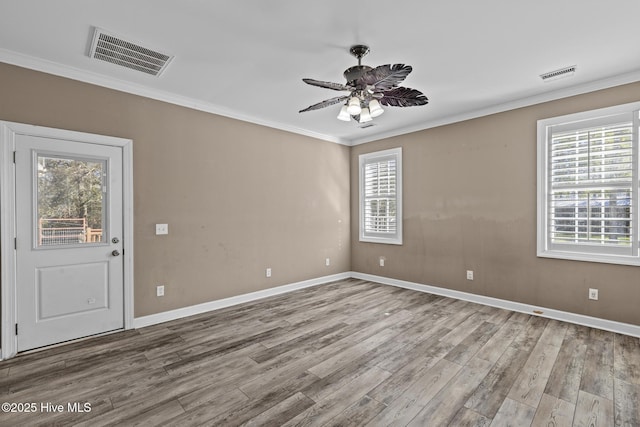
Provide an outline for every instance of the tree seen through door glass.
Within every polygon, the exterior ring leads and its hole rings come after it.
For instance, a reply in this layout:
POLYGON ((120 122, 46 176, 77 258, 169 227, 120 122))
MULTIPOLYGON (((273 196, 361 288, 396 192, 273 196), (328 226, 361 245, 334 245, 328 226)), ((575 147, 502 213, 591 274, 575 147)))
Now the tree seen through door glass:
POLYGON ((100 243, 106 241, 103 236, 105 211, 103 184, 106 173, 106 161, 51 157, 39 155, 37 165, 37 221, 35 225, 37 232, 37 246, 74 245, 85 243, 100 243))

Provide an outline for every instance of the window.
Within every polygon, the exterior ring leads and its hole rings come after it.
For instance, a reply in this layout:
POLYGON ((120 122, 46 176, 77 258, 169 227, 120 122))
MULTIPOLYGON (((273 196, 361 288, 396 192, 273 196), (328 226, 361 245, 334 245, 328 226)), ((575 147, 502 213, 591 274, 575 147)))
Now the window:
POLYGON ((633 265, 640 265, 638 222, 638 134, 640 102, 538 121, 538 256, 633 265))
POLYGON ((367 242, 395 244, 402 244, 402 148, 397 148, 388 150, 359 155, 360 191, 360 241, 367 242))

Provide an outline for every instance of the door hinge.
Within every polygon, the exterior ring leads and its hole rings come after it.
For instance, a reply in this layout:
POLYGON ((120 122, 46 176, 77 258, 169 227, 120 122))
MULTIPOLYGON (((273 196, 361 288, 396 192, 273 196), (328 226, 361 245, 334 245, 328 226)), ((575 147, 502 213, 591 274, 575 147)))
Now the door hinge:
POLYGON ((17 250, 17 238, 14 238, 14 249, 17 250))
POLYGON ((16 322, 15 327, 15 334, 17 337, 18 333, 18 325, 16 322))
POLYGON ((15 165, 16 161, 16 151, 14 151, 13 154, 13 162, 15 165))

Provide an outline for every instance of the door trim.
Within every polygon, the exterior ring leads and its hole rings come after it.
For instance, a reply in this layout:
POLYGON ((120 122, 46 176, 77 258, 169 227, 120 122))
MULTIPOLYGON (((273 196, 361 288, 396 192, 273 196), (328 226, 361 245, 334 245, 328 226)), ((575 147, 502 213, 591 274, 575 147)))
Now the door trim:
POLYGON ((16 250, 15 252, 16 224, 15 170, 13 159, 16 135, 26 135, 68 140, 84 143, 114 146, 122 148, 123 192, 123 235, 124 329, 133 329, 134 317, 133 226, 133 141, 129 139, 85 133, 4 121, 0 121, 0 299, 0 359, 7 359, 17 355, 17 336, 14 331, 17 317, 16 250))

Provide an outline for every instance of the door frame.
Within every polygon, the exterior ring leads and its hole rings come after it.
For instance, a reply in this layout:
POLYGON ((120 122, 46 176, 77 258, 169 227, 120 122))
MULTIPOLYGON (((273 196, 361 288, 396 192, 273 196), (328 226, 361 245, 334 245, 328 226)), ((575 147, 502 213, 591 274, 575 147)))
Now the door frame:
POLYGON ((134 325, 133 224, 133 140, 127 139, 4 121, 0 121, 0 299, 0 359, 7 359, 17 355, 17 337, 15 330, 17 317, 16 249, 15 251, 16 223, 15 166, 14 161, 15 135, 24 135, 66 140, 90 144, 96 144, 120 147, 122 151, 123 191, 123 273, 124 299, 124 329, 132 329, 134 325))

